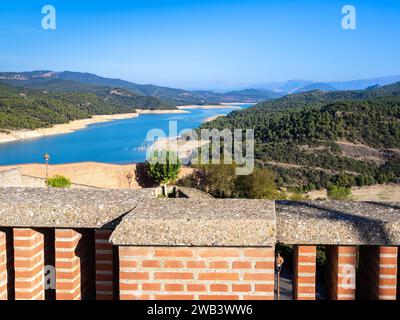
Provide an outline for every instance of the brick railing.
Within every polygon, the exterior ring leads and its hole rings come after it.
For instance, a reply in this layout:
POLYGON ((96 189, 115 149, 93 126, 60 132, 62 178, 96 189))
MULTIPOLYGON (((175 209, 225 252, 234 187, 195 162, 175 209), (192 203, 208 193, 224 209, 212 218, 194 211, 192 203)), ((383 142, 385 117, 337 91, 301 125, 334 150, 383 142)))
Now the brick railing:
POLYGON ((230 299, 239 300, 254 299, 271 300, 276 298, 276 281, 275 256, 282 244, 291 246, 293 253, 286 253, 287 262, 283 265, 292 278, 293 299, 316 299, 319 285, 323 286, 325 299, 399 299, 399 278, 398 273, 400 234, 400 205, 384 203, 338 202, 275 202, 260 200, 173 199, 155 199, 152 190, 132 191, 9 189, 0 189, 0 300, 83 299, 113 300, 124 299, 230 299), (317 253, 323 252, 325 261, 322 266, 317 263, 317 253))

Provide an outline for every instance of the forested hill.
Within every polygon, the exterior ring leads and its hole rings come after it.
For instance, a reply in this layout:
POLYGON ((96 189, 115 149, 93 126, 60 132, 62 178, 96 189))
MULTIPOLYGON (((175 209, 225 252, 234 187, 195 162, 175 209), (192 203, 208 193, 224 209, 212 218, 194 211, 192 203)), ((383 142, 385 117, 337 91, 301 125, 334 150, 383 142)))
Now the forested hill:
POLYGON ((42 79, 42 81, 31 82, 31 83, 25 85, 24 88, 33 89, 39 89, 43 92, 60 94, 63 93, 91 93, 119 104, 124 107, 134 107, 138 109, 177 109, 166 102, 154 97, 140 95, 132 92, 126 89, 115 87, 103 86, 81 83, 69 80, 53 79, 42 79))
POLYGON ((343 174, 351 177, 348 183, 360 185, 389 182, 400 182, 400 83, 389 86, 361 91, 351 91, 323 93, 318 91, 288 96, 274 101, 264 103, 243 111, 237 111, 202 126, 208 128, 254 128, 256 140, 256 157, 261 164, 273 168, 278 173, 280 184, 288 186, 295 186, 307 189, 326 187, 337 182, 343 174))
POLYGON ((0 83, 23 87, 37 87, 44 88, 48 84, 50 89, 63 90, 64 87, 57 85, 63 83, 52 80, 64 81, 64 84, 71 83, 67 87, 71 87, 72 82, 76 88, 85 90, 94 86, 122 88, 134 94, 144 96, 153 97, 166 102, 167 104, 176 106, 180 105, 203 104, 218 104, 224 102, 259 102, 278 97, 283 95, 272 90, 264 89, 259 89, 241 90, 224 93, 219 93, 211 91, 177 89, 149 84, 139 84, 119 79, 106 78, 98 76, 94 74, 87 73, 66 71, 62 72, 44 71, 34 71, 30 72, 0 72, 0 83))
POLYGON ((390 85, 363 90, 333 91, 330 92, 317 90, 301 93, 288 95, 276 100, 268 101, 255 105, 254 107, 242 112, 244 113, 256 110, 281 110, 286 109, 301 108, 305 106, 316 105, 320 105, 331 102, 342 100, 355 100, 364 99, 387 96, 400 96, 400 82, 390 85))
POLYGON ((57 124, 66 123, 72 120, 88 118, 93 115, 108 114, 131 113, 136 112, 136 109, 159 109, 174 108, 153 97, 139 96, 131 93, 125 90, 108 88, 106 87, 98 88, 94 91, 89 90, 86 92, 62 92, 14 87, 9 85, 0 84, 0 129, 33 129, 43 127, 47 127, 57 124))
POLYGON ((304 93, 294 94, 288 95, 278 99, 264 102, 247 109, 230 113, 227 117, 220 118, 210 123, 210 125, 221 127, 251 128, 265 125, 265 119, 271 118, 271 113, 290 110, 322 107, 327 104, 340 101, 352 101, 363 100, 382 97, 395 97, 400 96, 400 83, 365 90, 349 91, 323 92, 318 90, 304 93))

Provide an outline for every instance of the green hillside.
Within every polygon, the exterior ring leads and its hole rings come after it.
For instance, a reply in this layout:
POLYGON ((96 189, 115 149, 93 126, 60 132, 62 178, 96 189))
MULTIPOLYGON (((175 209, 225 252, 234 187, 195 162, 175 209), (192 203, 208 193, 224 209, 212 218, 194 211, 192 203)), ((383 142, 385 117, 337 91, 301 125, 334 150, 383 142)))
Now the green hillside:
POLYGON ((136 109, 159 109, 174 108, 153 97, 138 96, 120 89, 113 89, 105 87, 94 90, 88 90, 84 92, 63 92, 25 88, 21 88, 0 84, 0 129, 33 129, 43 127, 48 127, 54 125, 68 122, 72 120, 87 118, 93 115, 128 113, 135 112, 136 109))
POLYGON ((69 80, 53 79, 43 79, 40 81, 36 81, 25 85, 24 88, 35 89, 39 89, 43 91, 55 93, 90 93, 95 94, 98 96, 122 105, 126 107, 135 107, 139 109, 176 109, 175 107, 157 98, 149 96, 145 96, 134 93, 126 89, 112 87, 81 83, 69 80))
POLYGON ((166 102, 166 104, 175 106, 197 104, 197 105, 208 104, 218 104, 224 102, 259 102, 283 96, 271 90, 261 90, 255 89, 241 90, 225 93, 217 93, 212 91, 190 90, 177 89, 149 84, 142 85, 119 79, 106 78, 88 73, 66 71, 62 72, 44 71, 34 71, 32 72, 0 72, 0 83, 10 84, 14 86, 38 88, 61 91, 75 88, 77 90, 91 90, 95 87, 111 87, 124 89, 134 94, 156 98, 166 102), (66 86, 65 90, 62 85, 66 86))
POLYGON ((84 83, 91 84, 111 86, 123 88, 138 94, 155 97, 165 101, 173 105, 188 105, 195 104, 199 105, 206 104, 218 104, 224 102, 258 102, 276 98, 282 96, 270 90, 263 90, 251 89, 241 90, 224 93, 217 93, 212 91, 202 90, 188 90, 178 89, 148 84, 142 85, 119 79, 111 79, 97 76, 92 74, 87 73, 69 72, 67 71, 56 74, 61 79, 71 80, 84 83))
POLYGON ((243 111, 235 111, 226 117, 222 117, 203 125, 204 128, 254 128, 256 141, 256 158, 259 164, 272 168, 278 173, 280 186, 300 187, 304 190, 325 187, 336 183, 345 176, 351 186, 389 182, 399 182, 400 168, 400 83, 393 85, 362 91, 321 92, 317 91, 288 96, 277 100, 264 103, 243 111))
POLYGON ((337 91, 337 89, 330 85, 325 83, 313 83, 306 85, 295 91, 297 93, 312 91, 317 90, 329 92, 332 91, 337 91))

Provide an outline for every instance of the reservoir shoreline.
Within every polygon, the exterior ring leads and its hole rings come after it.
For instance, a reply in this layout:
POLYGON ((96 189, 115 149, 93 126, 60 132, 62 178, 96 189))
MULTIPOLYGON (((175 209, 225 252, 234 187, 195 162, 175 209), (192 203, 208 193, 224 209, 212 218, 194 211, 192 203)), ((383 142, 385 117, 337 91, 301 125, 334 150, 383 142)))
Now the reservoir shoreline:
POLYGON ((177 110, 145 110, 137 109, 135 113, 130 113, 106 115, 95 115, 90 118, 76 120, 63 124, 57 124, 52 127, 46 128, 40 128, 32 130, 10 130, 10 133, 0 132, 0 144, 22 140, 35 139, 47 136, 72 133, 72 132, 86 128, 90 125, 118 120, 129 119, 138 117, 142 114, 174 114, 189 113, 189 111, 179 109, 177 110))
POLYGON ((211 105, 194 105, 180 106, 176 107, 181 110, 192 109, 231 109, 233 110, 237 109, 241 109, 240 105, 236 103, 231 103, 229 104, 211 105))
MULTIPOLYGON (((106 163, 122 164, 127 163, 140 163, 145 161, 149 143, 147 136, 151 130, 157 130, 158 139, 181 136, 184 132, 198 128, 209 118, 218 115, 225 115, 234 110, 229 107, 225 109, 219 109, 200 108, 188 110, 158 110, 154 111, 146 110, 134 113, 114 115, 96 116, 90 119, 79 120, 68 124, 58 125, 54 128, 31 130, 20 130, 17 137, 13 137, 5 133, 1 134, 7 140, 0 144, 0 165, 10 165, 34 163, 39 163, 43 161, 43 154, 47 153, 51 155, 51 164, 71 163, 92 161, 106 163)), ((186 152, 192 148, 186 139, 184 144, 178 142, 178 146, 186 158, 186 152)))

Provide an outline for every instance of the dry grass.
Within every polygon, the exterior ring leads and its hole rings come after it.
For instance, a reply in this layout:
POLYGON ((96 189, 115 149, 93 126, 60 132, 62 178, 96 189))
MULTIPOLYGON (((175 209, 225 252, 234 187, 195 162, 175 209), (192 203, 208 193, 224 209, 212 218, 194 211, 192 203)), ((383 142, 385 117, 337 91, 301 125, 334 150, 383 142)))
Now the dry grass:
POLYGON ((400 185, 391 184, 389 185, 380 185, 365 187, 357 188, 353 188, 353 192, 352 190, 354 200, 359 201, 383 201, 396 202, 400 202, 400 185))
MULTIPOLYGON (((359 201, 370 201, 385 202, 400 202, 400 185, 392 184, 387 185, 378 185, 362 187, 354 187, 352 190, 352 200, 359 201)), ((318 190, 306 193, 310 200, 321 199, 327 199, 327 194, 326 190, 318 190)))

